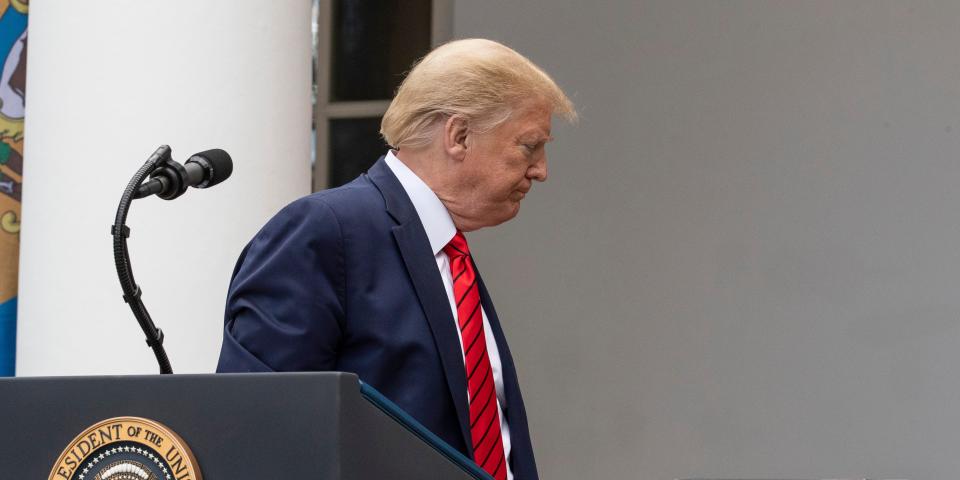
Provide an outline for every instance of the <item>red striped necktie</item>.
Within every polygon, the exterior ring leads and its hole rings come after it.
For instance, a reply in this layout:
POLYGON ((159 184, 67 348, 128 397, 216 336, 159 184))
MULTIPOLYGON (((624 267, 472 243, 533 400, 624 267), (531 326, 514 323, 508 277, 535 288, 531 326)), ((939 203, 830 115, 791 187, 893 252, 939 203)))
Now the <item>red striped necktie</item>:
POLYGON ((456 300, 458 321, 464 352, 469 399, 470 426, 475 462, 497 480, 505 480, 507 475, 494 380, 487 349, 476 274, 463 233, 458 231, 444 249, 450 260, 454 296, 456 300))

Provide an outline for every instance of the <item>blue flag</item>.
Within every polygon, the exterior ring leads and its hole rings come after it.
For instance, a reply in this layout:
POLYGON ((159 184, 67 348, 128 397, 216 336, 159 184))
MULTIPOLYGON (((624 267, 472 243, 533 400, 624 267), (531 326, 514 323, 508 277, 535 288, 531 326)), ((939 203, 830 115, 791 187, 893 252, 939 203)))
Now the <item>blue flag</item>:
POLYGON ((23 158, 24 102, 26 81, 27 23, 28 5, 22 0, 0 0, 0 57, 2 64, 0 75, 0 376, 12 376, 15 372, 16 325, 17 301, 17 282, 19 259, 19 241, 23 158))

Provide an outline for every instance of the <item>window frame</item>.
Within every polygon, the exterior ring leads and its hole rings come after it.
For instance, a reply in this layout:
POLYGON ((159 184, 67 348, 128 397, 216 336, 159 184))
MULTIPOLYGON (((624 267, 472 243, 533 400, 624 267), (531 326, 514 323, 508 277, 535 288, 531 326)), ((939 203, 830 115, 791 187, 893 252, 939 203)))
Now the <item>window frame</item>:
MULTIPOLYGON (((330 101, 333 21, 333 0, 315 0, 313 5, 315 25, 314 38, 314 79, 314 110, 313 115, 314 133, 312 187, 314 192, 329 188, 329 164, 330 160, 329 143, 330 120, 340 119, 379 117, 383 115, 390 104, 390 100, 356 101, 330 101)), ((452 39, 453 0, 431 0, 431 47, 435 47, 452 39)))

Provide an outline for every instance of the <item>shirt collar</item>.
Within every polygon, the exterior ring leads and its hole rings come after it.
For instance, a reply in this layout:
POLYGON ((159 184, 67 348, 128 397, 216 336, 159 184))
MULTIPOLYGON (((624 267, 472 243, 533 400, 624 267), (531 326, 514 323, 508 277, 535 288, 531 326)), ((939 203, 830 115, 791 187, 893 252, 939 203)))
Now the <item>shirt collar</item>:
POLYGON ((456 233, 456 228, 448 211, 438 197, 422 179, 417 176, 414 172, 395 156, 392 150, 386 154, 385 161, 387 165, 399 181, 412 203, 422 223, 435 256, 446 246, 456 233))

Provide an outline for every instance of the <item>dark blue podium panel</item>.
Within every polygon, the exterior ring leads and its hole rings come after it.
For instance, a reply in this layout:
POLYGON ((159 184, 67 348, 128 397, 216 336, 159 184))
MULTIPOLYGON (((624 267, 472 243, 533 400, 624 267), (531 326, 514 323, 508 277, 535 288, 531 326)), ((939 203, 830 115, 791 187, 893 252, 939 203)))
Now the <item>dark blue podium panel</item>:
POLYGON ((2 478, 46 479, 61 453, 76 436, 100 421, 115 417, 140 417, 159 422, 178 434, 192 451, 205 480, 226 480, 298 478, 360 480, 365 479, 477 479, 361 396, 356 375, 332 372, 310 373, 0 378, 0 470, 2 478))

